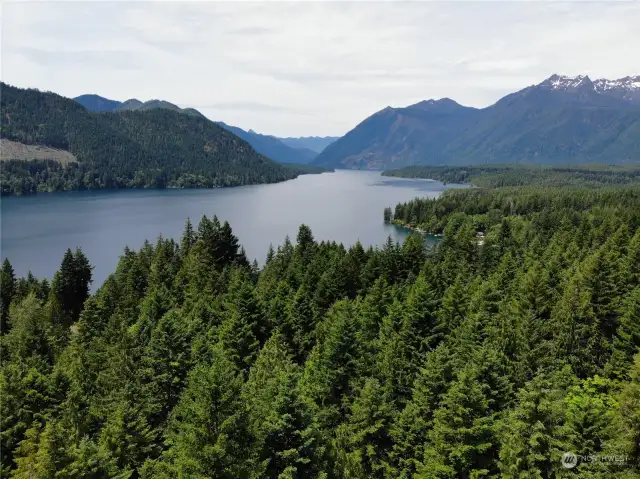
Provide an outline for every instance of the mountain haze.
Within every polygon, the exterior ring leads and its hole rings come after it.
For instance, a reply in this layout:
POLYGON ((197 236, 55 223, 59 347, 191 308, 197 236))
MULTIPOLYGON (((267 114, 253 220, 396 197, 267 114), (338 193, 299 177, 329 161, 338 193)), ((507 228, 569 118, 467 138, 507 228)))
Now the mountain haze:
POLYGON ((628 77, 618 80, 590 80, 587 76, 571 77, 554 75, 541 83, 508 95, 489 107, 480 109, 464 107, 449 99, 428 100, 403 108, 387 107, 366 119, 343 137, 330 145, 314 160, 314 164, 333 167, 374 169, 381 168, 395 168, 418 164, 428 165, 501 163, 562 164, 592 162, 617 163, 640 163, 640 77, 628 77))
POLYGON ((258 152, 272 159, 281 163, 307 164, 312 162, 316 157, 318 153, 306 148, 298 148, 289 146, 278 138, 273 136, 260 134, 252 130, 246 131, 238 127, 228 125, 222 122, 218 122, 219 125, 238 136, 249 143, 258 152))
POLYGON ((312 136, 308 137, 295 137, 277 138, 285 144, 294 148, 308 149, 320 154, 329 145, 339 139, 339 137, 331 137, 329 136, 325 137, 312 136))

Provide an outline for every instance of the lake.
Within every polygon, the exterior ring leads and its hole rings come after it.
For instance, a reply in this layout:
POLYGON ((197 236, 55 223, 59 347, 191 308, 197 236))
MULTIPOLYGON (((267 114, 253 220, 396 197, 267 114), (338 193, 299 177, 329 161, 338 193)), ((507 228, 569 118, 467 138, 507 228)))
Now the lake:
POLYGON ((456 187, 429 180, 382 177, 380 172, 339 170, 334 173, 301 176, 296 179, 276 184, 214 189, 108 190, 42 194, 29 197, 2 197, 1 202, 1 257, 10 260, 18 276, 24 276, 30 271, 38 277, 51 277, 58 268, 66 248, 81 247, 94 267, 94 289, 113 271, 125 246, 136 249, 141 247, 146 238, 153 242, 159 235, 179 239, 187 217, 191 218, 195 228, 202 215, 217 216, 221 221, 228 220, 250 259, 256 258, 262 265, 270 243, 277 247, 288 234, 293 242, 300 224, 305 223, 311 228, 316 240, 332 240, 350 245, 360 240, 364 246, 383 244, 389 235, 400 242, 409 232, 383 223, 383 208, 418 197, 437 197, 447 188, 456 187))

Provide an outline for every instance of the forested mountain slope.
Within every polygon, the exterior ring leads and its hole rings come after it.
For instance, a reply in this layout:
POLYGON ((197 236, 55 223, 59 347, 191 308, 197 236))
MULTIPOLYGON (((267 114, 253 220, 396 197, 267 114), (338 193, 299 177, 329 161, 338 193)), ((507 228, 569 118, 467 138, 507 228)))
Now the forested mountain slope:
POLYGON ((385 108, 365 120, 343 137, 332 143, 314 160, 314 164, 329 165, 336 167, 375 169, 398 167, 423 162, 424 158, 432 158, 438 162, 447 160, 443 152, 450 141, 454 139, 460 130, 474 124, 480 113, 476 109, 464 107, 449 99, 443 99, 436 101, 430 100, 403 108, 385 108))
POLYGON ((404 108, 386 108, 369 117, 340 139, 328 147, 313 161, 317 164, 335 167, 360 168, 397 168, 413 165, 457 165, 503 163, 517 163, 547 165, 589 163, 640 164, 640 77, 628 78, 612 81, 603 79, 594 81, 582 76, 573 78, 554 75, 545 81, 504 97, 493 105, 482 109, 465 108, 448 99, 426 101, 404 108))
MULTIPOLYGON (((259 134, 252 130, 246 131, 240 128, 228 125, 222 122, 217 122, 220 126, 246 141, 259 153, 273 160, 282 163, 301 164, 308 164, 317 156, 317 152, 302 146, 287 145, 284 141, 273 136, 259 134)), ((200 112, 192 108, 181 108, 169 102, 160 100, 153 100, 142 102, 136 99, 131 99, 121 103, 104 99, 95 95, 84 95, 74 99, 88 108, 91 111, 124 111, 147 110, 159 108, 169 109, 191 115, 204 117, 200 112), (110 108, 97 98, 110 102, 110 108)), ((325 140, 318 137, 319 141, 325 140)))
POLYGON ((0 137, 30 145, 42 145, 69 151, 79 162, 64 166, 54 161, 4 161, 2 173, 2 194, 27 194, 39 191, 53 191, 92 188, 154 187, 203 187, 226 186, 280 181, 295 177, 298 173, 293 169, 283 167, 259 154, 246 142, 212 122, 198 115, 188 115, 165 108, 111 113, 90 113, 77 102, 52 93, 21 89, 2 84, 0 137))
POLYGON ((264 269, 249 263, 229 225, 204 217, 195 229, 189 221, 179 242, 160 238, 137 251, 126 249, 113 275, 89 297, 90 267, 82 252, 67 252, 52 283, 31 278, 15 279, 9 261, 2 266, 0 418, 3 477, 74 478, 141 477, 460 479, 487 477, 559 479, 569 477, 629 479, 640 475, 640 188, 633 186, 590 187, 576 184, 570 188, 527 186, 515 188, 448 190, 439 199, 420 199, 395 207, 395 218, 424 224, 445 234, 441 242, 429 251, 420 235, 410 235, 401 247, 389 240, 381 250, 316 241, 308 227, 301 225, 294 245, 287 237, 280 247, 267 251, 264 269), (566 451, 577 455, 575 463, 562 462, 566 451))

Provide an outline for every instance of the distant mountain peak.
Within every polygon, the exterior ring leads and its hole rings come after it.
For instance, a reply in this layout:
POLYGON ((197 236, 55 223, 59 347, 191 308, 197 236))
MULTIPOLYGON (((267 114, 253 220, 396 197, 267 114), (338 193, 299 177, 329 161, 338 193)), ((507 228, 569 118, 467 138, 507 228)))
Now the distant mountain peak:
POLYGON ((440 99, 432 99, 424 100, 412 105, 406 107, 410 109, 433 110, 444 110, 451 111, 460 108, 460 109, 464 108, 463 106, 453 100, 449 98, 445 97, 440 99))
POLYGON ((613 89, 622 89, 630 91, 640 90, 640 75, 635 76, 629 76, 614 80, 603 79, 599 79, 594 82, 597 91, 605 91, 613 89))
POLYGON ((311 162, 317 156, 317 152, 308 149, 290 146, 280 139, 270 135, 264 135, 256 132, 252 129, 246 131, 238 127, 233 126, 220 122, 216 122, 221 126, 247 142, 258 152, 280 163, 287 163, 306 164, 311 162))
POLYGON ((122 103, 119 109, 127 109, 128 107, 132 107, 139 106, 143 104, 144 103, 139 100, 134 98, 126 100, 122 103))
POLYGON ((84 106, 87 110, 92 111, 113 111, 118 108, 121 104, 121 102, 114 100, 109 99, 96 94, 86 94, 74 98, 74 100, 84 106))
POLYGON ((555 74, 536 85, 530 86, 505 96, 493 105, 483 108, 471 108, 463 106, 447 98, 426 100, 403 108, 385 109, 367 118, 321 153, 313 163, 322 166, 356 168, 396 168, 414 164, 434 165, 443 164, 503 163, 512 162, 543 164, 563 164, 587 162, 638 162, 637 134, 640 123, 640 77, 632 76, 614 80, 593 80, 587 75, 570 76, 555 74))
POLYGON ((566 90, 573 89, 585 86, 589 86, 598 92, 603 92, 611 90, 625 90, 629 91, 640 90, 640 75, 634 76, 629 76, 612 80, 603 78, 592 81, 588 75, 568 76, 555 74, 538 85, 540 86, 549 87, 553 90, 566 90))
POLYGON ((540 86, 547 87, 553 90, 568 90, 593 85, 590 79, 587 75, 569 76, 554 74, 546 80, 541 83, 540 86))

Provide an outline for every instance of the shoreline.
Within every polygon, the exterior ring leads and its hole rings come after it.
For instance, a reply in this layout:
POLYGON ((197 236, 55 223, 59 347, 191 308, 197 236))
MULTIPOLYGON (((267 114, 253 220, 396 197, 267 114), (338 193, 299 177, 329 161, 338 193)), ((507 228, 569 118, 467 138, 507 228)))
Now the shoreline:
POLYGON ((190 187, 172 185, 161 187, 130 186, 103 188, 89 188, 49 191, 38 191, 28 194, 0 194, 0 198, 11 198, 9 197, 21 198, 36 197, 42 195, 79 192, 115 192, 125 190, 156 190, 160 191, 165 190, 209 190, 227 188, 237 188, 247 186, 269 185, 282 183, 294 180, 302 176, 311 175, 316 175, 335 172, 335 170, 328 170, 316 172, 303 172, 292 178, 285 179, 280 181, 253 183, 226 185, 196 186, 190 187))
POLYGON ((405 229, 416 232, 420 234, 425 237, 443 238, 443 233, 432 233, 412 225, 405 223, 398 220, 392 220, 391 222, 387 223, 396 227, 399 228, 405 229))

